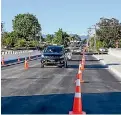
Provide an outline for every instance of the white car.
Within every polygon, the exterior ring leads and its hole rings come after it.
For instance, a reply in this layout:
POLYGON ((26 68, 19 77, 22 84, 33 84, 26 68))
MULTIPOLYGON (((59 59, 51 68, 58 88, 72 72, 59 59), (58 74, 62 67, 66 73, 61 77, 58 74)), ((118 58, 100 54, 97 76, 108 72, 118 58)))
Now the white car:
POLYGON ((66 49, 66 55, 68 60, 71 60, 72 58, 72 51, 70 49, 66 49))
POLYGON ((104 48, 100 48, 99 51, 101 52, 105 52, 107 50, 104 48))

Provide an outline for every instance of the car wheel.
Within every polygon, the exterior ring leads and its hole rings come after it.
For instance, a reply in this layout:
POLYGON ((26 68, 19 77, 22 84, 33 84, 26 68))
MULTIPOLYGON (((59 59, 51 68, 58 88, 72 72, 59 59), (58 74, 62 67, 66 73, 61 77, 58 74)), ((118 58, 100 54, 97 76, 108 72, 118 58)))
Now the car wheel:
POLYGON ((42 62, 40 66, 42 67, 40 68, 44 68, 44 64, 42 62))
POLYGON ((64 62, 64 68, 67 68, 68 67, 67 62, 68 61, 64 62))

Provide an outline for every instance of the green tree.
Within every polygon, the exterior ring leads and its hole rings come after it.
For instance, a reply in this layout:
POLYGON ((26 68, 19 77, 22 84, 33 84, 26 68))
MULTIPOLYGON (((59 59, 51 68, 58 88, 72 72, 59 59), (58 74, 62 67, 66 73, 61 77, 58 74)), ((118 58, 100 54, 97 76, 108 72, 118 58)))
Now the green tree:
POLYGON ((96 32, 97 36, 97 38, 101 40, 101 41, 105 41, 107 44, 108 42, 107 47, 115 47, 115 41, 121 39, 121 23, 119 22, 120 21, 114 18, 110 19, 106 18, 100 18, 100 22, 96 25, 98 25, 98 28, 96 32))
POLYGON ((119 46, 121 49, 121 38, 119 41, 119 46))
POLYGON ((1 35, 4 31, 4 24, 5 23, 1 22, 1 35))
POLYGON ((18 36, 16 32, 14 31, 10 32, 4 32, 1 39, 2 45, 8 47, 8 48, 13 47, 14 47, 14 45, 17 41, 18 36))
POLYGON ((12 37, 8 37, 4 39, 3 41, 4 47, 5 45, 7 49, 8 47, 8 49, 12 47, 13 41, 12 37))
POLYGON ((13 30, 18 33, 21 37, 21 38, 25 38, 27 40, 36 39, 36 36, 40 34, 41 29, 41 25, 39 23, 38 19, 32 14, 27 13, 25 14, 19 14, 16 16, 15 17, 13 21, 12 19, 13 25, 13 30))
POLYGON ((83 39, 85 40, 82 40, 82 44, 86 44, 87 43, 87 39, 83 39))
POLYGON ((27 43, 25 39, 23 38, 20 39, 19 38, 15 44, 15 46, 16 48, 25 47, 27 46, 27 43))
POLYGON ((38 42, 34 40, 30 41, 28 43, 29 48, 30 47, 36 47, 38 44, 38 42))
POLYGON ((44 42, 45 40, 45 39, 42 35, 41 37, 41 42, 44 42))
POLYGON ((55 31, 55 36, 53 42, 54 43, 60 45, 62 45, 63 42, 62 41, 63 32, 61 28, 59 28, 59 29, 56 33, 55 31))
POLYGON ((63 44, 65 47, 69 45, 70 41, 69 38, 70 36, 65 32, 63 32, 63 34, 62 38, 63 44))
POLYGON ((52 43, 52 41, 54 37, 53 35, 49 34, 47 34, 46 39, 47 44, 48 43, 52 43))
POLYGON ((74 40, 81 41, 81 39, 79 35, 76 34, 72 37, 74 37, 74 40))
POLYGON ((68 37, 69 41, 73 41, 74 39, 74 37, 70 36, 68 37))
POLYGON ((59 29, 56 33, 55 31, 55 36, 53 40, 53 43, 60 45, 64 45, 65 47, 68 46, 70 40, 69 39, 70 36, 60 28, 59 29))
POLYGON ((94 48, 94 37, 90 37, 92 38, 89 38, 89 49, 92 51, 94 48))

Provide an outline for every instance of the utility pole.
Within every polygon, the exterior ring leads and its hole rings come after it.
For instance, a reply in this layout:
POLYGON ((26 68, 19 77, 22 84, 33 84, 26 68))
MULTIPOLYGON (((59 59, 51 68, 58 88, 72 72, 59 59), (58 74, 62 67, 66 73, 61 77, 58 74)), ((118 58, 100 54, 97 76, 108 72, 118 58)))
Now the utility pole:
POLYGON ((88 47, 88 51, 89 53, 89 48, 91 48, 91 41, 90 36, 91 28, 88 28, 88 38, 87 43, 88 47))
POLYGON ((92 29, 95 30, 94 39, 94 44, 93 49, 96 53, 97 49, 96 51, 96 37, 97 39, 96 30, 97 30, 96 25, 92 25, 95 27, 91 28, 87 28, 89 29, 88 34, 89 36, 90 34, 90 32, 92 29))
POLYGON ((87 40, 88 52, 89 54, 89 44, 90 46, 89 41, 90 37, 89 33, 89 29, 88 32, 88 39, 87 40))
POLYGON ((94 39, 94 51, 96 52, 97 51, 96 48, 96 37, 97 39, 96 32, 96 25, 94 25, 95 32, 94 39))

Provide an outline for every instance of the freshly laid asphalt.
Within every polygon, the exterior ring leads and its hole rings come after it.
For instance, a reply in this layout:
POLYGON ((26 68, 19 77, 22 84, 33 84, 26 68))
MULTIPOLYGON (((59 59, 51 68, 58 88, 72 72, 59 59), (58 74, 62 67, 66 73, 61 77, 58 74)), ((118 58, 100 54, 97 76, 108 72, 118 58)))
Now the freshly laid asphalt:
MULTIPOLYGON (((77 55, 73 55, 72 61, 68 61, 68 68, 60 68, 53 66, 48 66, 44 68, 40 68, 40 64, 39 60, 40 59, 29 62, 29 68, 28 70, 24 70, 24 64, 19 64, 6 67, 3 67, 1 71, 1 97, 2 95, 1 102, 1 110, 2 114, 68 114, 70 110, 72 110, 74 94, 75 90, 75 84, 74 82, 76 78, 76 75, 78 71, 79 60, 81 59, 81 56, 77 55)), ((86 61, 85 70, 83 73, 83 78, 85 82, 85 83, 82 84, 82 101, 83 111, 84 111, 88 114, 121 114, 121 81, 117 80, 115 75, 114 75, 109 72, 107 67, 103 65, 97 60, 93 57, 89 55, 86 55, 86 61)))

